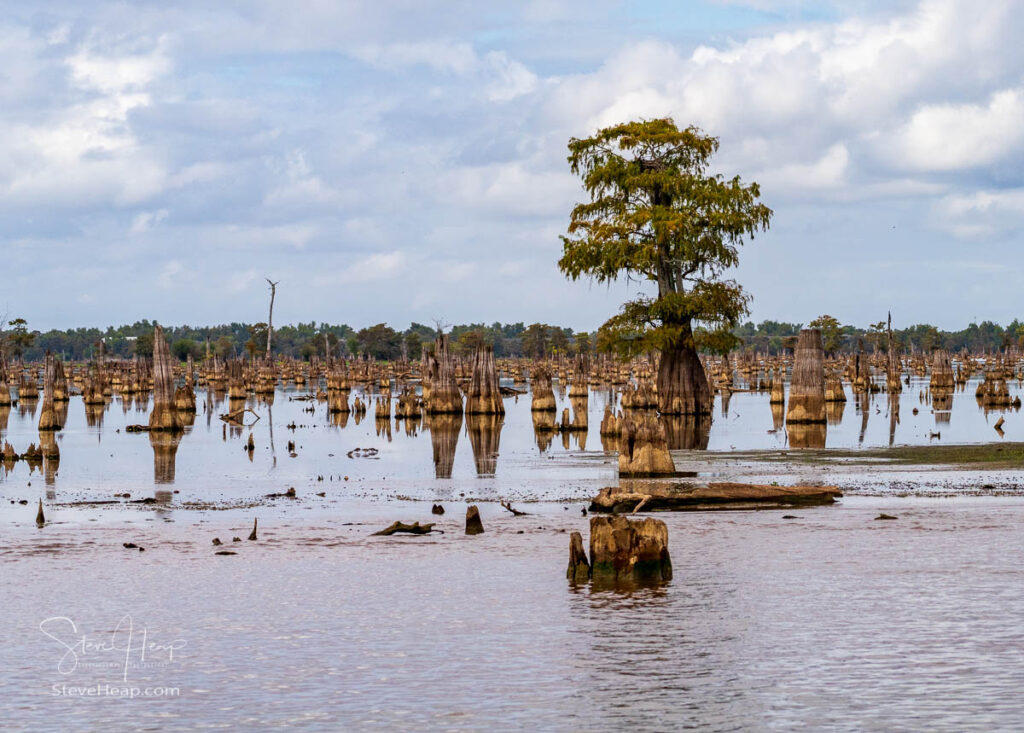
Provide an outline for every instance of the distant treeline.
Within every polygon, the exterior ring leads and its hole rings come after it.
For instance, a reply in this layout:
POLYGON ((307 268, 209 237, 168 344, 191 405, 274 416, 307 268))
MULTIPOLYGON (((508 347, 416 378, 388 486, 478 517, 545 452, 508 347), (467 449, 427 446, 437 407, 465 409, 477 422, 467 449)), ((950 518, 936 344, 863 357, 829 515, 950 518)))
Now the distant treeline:
MULTIPOLYGON (((274 327, 272 353, 307 361, 315 355, 350 356, 367 355, 378 360, 420 359, 423 345, 433 341, 438 328, 415 322, 401 332, 383 323, 357 330, 349 326, 312 322, 274 327)), ((154 323, 146 320, 118 327, 35 331, 23 319, 13 319, 0 330, 0 346, 9 357, 40 361, 47 351, 75 361, 95 358, 101 348, 108 357, 151 356, 154 323)), ((537 357, 591 353, 604 344, 595 334, 544 324, 465 324, 445 328, 457 353, 468 354, 481 343, 493 346, 497 357, 537 357)), ((943 331, 926 323, 893 330, 893 343, 901 351, 928 352, 935 348, 995 352, 1024 344, 1024 325, 1016 319, 1004 327, 990 321, 970 325, 959 331, 943 331)), ((165 333, 173 353, 182 361, 190 354, 197 360, 216 352, 220 357, 262 355, 266 348, 266 323, 234 323, 208 327, 164 326, 165 333)), ((885 351, 888 343, 884 321, 862 328, 841 324, 825 315, 811 323, 822 327, 828 352, 851 352, 859 348, 885 351)), ((779 354, 792 349, 803 324, 765 320, 760 323, 746 322, 734 331, 742 340, 741 351, 779 354)))
MULTIPOLYGON (((1024 344, 1024 324, 1015 319, 1006 328, 989 320, 979 324, 973 323, 960 331, 944 331, 928 324, 919 324, 903 329, 892 328, 893 347, 900 352, 928 352, 940 348, 955 352, 965 349, 974 352, 997 352, 1024 344)), ((833 353, 850 353, 860 348, 869 351, 886 351, 888 343, 887 324, 881 321, 864 328, 840 324, 829 316, 821 316, 807 325, 822 328, 826 351, 833 353)), ((758 324, 747 322, 734 331, 743 341, 742 350, 775 354, 793 349, 800 330, 806 324, 764 321, 758 324)))
MULTIPOLYGON (((329 353, 334 357, 367 355, 378 360, 420 359, 423 343, 432 343, 438 331, 435 327, 414 323, 401 332, 383 323, 356 330, 346 324, 311 323, 275 327, 272 339, 272 354, 304 360, 329 353)), ((118 327, 33 331, 21 319, 14 319, 0 333, 0 343, 8 357, 41 360, 48 350, 70 360, 93 360, 102 350, 109 358, 129 358, 134 355, 147 356, 152 355, 154 323, 146 320, 118 327)), ((470 353, 477 345, 490 344, 498 357, 568 355, 593 349, 593 338, 588 334, 545 324, 465 324, 446 328, 455 353, 470 353)), ((224 357, 266 354, 267 324, 232 323, 210 327, 164 326, 164 332, 173 354, 184 361, 190 354, 197 360, 209 353, 224 357)))

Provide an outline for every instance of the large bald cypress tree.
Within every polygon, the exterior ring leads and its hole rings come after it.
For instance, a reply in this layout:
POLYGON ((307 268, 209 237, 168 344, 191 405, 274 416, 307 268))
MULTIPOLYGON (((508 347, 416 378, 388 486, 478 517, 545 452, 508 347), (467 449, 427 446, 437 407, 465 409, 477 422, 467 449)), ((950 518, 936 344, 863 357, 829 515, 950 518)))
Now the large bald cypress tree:
POLYGON ((574 207, 558 267, 573 280, 586 276, 603 283, 625 278, 649 281, 656 286, 656 296, 642 296, 624 304, 621 313, 605 323, 599 341, 630 355, 658 350, 661 355, 658 376, 659 408, 663 414, 695 414, 711 412, 711 393, 698 353, 701 348, 724 353, 738 343, 732 331, 748 310, 749 298, 737 282, 723 278, 726 270, 738 263, 738 249, 759 230, 767 230, 773 211, 759 201, 760 192, 757 183, 743 184, 738 176, 730 179, 707 172, 719 140, 693 127, 680 130, 670 118, 627 123, 603 129, 589 139, 570 139, 568 160, 574 174, 580 175, 591 200, 574 207))

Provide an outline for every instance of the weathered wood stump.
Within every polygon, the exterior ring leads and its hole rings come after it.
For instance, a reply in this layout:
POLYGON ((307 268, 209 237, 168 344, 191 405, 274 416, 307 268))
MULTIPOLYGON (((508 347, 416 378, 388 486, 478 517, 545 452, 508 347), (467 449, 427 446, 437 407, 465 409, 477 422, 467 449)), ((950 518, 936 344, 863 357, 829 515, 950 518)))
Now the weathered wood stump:
POLYGON ((622 422, 619 458, 618 463, 620 476, 655 476, 674 475, 676 471, 672 458, 669 452, 665 431, 657 417, 651 414, 642 414, 637 416, 629 415, 622 422))
POLYGON ((821 333, 818 329, 802 329, 795 350, 794 366, 790 384, 790 393, 786 418, 787 424, 802 423, 826 423, 825 400, 824 355, 821 333))
POLYGON ((468 535, 476 535, 484 532, 484 528, 479 515, 479 511, 477 505, 471 505, 467 508, 466 517, 466 524, 465 533, 468 535))
POLYGON ((532 412, 556 412, 556 399, 553 392, 551 374, 549 369, 544 366, 539 366, 535 369, 532 369, 530 375, 532 392, 531 407, 532 412))
POLYGON ((426 389, 424 395, 424 406, 428 414, 463 414, 463 408, 462 397, 458 387, 454 361, 449 350, 449 341, 447 335, 440 334, 437 338, 435 344, 435 352, 429 362, 429 372, 424 384, 429 383, 429 396, 426 389))
POLYGON ((488 344, 476 349, 473 358, 472 380, 467 396, 465 410, 468 414, 504 415, 505 411, 501 394, 494 357, 493 347, 488 344))
POLYGON ((175 392, 173 372, 170 351, 161 326, 156 324, 154 332, 153 363, 154 400, 153 411, 150 416, 149 425, 150 430, 176 432, 180 432, 184 429, 183 424, 175 405, 175 392))
POLYGON ((567 578, 574 583, 586 583, 590 578, 590 566, 583 545, 582 535, 578 532, 573 532, 570 536, 570 540, 569 563, 567 571, 567 578))
POLYGON ((622 516, 594 516, 590 522, 590 558, 591 576, 594 581, 615 583, 666 581, 672 579, 672 570, 668 547, 668 530, 664 522, 650 517, 640 520, 631 520, 622 516))
POLYGON ((44 391, 38 428, 41 432, 60 430, 62 426, 58 418, 55 408, 55 391, 57 380, 56 360, 52 354, 48 352, 45 357, 44 376, 44 391))

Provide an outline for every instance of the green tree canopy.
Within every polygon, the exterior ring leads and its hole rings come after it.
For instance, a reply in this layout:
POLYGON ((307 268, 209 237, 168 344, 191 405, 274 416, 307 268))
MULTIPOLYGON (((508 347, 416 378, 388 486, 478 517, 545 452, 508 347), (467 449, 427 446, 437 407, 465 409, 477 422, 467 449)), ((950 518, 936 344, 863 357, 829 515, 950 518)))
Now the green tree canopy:
POLYGON ((14 355, 20 358, 24 353, 28 349, 32 346, 35 341, 37 334, 29 330, 25 319, 21 318, 16 318, 7 323, 12 328, 7 337, 14 355))
POLYGON ((134 353, 139 356, 146 357, 150 357, 153 355, 154 343, 154 337, 153 333, 142 333, 135 339, 134 353))
POLYGON ((820 316, 809 323, 809 328, 816 328, 821 331, 823 340, 823 348, 827 354, 832 355, 839 349, 842 342, 842 327, 839 321, 830 315, 825 314, 820 316))
POLYGON ((710 412, 710 391, 695 351, 700 348, 725 353, 739 343, 733 331, 747 312, 749 299, 737 282, 723 278, 725 271, 738 263, 739 246, 769 225, 773 211, 759 201, 760 191, 757 183, 743 184, 738 176, 728 179, 707 170, 720 142, 693 126, 680 130, 671 118, 625 123, 601 130, 590 138, 570 140, 568 161, 574 174, 580 175, 590 200, 573 208, 559 266, 569 278, 591 277, 604 284, 622 277, 655 283, 658 293, 626 302, 620 314, 608 320, 602 328, 613 335, 604 341, 629 354, 661 350, 658 381, 660 409, 666 413, 710 412))

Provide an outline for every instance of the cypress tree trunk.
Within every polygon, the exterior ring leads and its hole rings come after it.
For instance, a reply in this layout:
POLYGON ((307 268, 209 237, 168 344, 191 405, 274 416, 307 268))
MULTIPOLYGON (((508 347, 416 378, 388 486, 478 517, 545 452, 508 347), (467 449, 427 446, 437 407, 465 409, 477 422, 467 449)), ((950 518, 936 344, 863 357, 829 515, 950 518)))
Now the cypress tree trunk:
POLYGON ((662 350, 657 380, 659 412, 666 415, 695 414, 706 414, 711 412, 712 395, 703 366, 692 343, 692 332, 689 324, 686 324, 683 342, 662 350))

